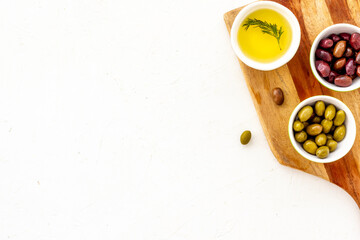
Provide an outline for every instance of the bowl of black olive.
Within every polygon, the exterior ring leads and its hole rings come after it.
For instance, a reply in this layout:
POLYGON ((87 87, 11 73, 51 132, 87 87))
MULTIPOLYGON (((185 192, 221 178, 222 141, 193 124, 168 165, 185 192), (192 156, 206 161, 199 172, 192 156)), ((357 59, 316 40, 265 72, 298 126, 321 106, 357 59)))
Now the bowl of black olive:
POLYGON ((321 84, 330 89, 335 91, 344 92, 351 91, 360 88, 360 28, 351 24, 339 23, 328 27, 318 34, 312 45, 310 53, 310 65, 313 73, 316 78, 321 84))

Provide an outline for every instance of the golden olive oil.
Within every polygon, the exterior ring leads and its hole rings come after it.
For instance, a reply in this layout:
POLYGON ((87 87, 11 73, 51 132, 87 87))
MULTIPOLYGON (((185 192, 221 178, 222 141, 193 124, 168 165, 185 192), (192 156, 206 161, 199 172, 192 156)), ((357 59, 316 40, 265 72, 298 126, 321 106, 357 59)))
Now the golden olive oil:
POLYGON ((266 63, 276 60, 282 56, 288 49, 291 43, 292 35, 290 24, 288 22, 282 15, 275 11, 270 9, 259 9, 249 14, 244 20, 241 24, 238 34, 237 38, 238 42, 240 48, 246 56, 256 61, 266 63), (253 19, 257 19, 267 23, 276 24, 278 29, 282 26, 283 33, 280 37, 278 42, 276 37, 262 32, 262 31, 259 27, 251 26, 247 29, 243 26, 248 18, 253 19))

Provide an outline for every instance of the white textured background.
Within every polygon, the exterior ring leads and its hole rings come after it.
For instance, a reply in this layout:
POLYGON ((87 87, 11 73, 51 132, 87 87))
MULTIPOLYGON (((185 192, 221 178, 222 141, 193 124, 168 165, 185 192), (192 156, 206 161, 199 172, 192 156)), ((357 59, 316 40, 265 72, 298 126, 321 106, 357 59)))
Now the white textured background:
POLYGON ((182 239, 206 240, 225 239, 360 239, 360 212, 354 201, 343 190, 322 180, 278 164, 269 149, 237 61, 232 51, 222 14, 245 3, 245 1, 191 0, 171 1, 163 0, 141 1, 107 0, 12 0, 0 2, 0 239, 46 240, 51 239, 151 240, 182 239), (239 136, 244 129, 250 129, 254 135, 251 143, 245 147, 240 145, 239 136))

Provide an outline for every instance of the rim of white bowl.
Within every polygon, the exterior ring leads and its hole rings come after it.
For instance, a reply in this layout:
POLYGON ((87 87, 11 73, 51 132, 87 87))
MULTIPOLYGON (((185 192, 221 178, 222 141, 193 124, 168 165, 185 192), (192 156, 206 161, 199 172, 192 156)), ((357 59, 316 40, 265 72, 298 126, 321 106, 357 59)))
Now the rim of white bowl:
POLYGON ((340 159, 346 155, 351 149, 355 141, 356 133, 356 125, 354 117, 350 109, 343 102, 336 98, 330 96, 324 95, 318 95, 306 99, 301 102, 296 106, 291 115, 289 119, 288 130, 289 137, 292 145, 299 154, 305 158, 311 161, 321 163, 328 163, 333 162, 340 159), (344 139, 338 143, 337 149, 334 152, 330 153, 328 157, 324 159, 321 159, 315 156, 308 153, 302 148, 302 144, 296 142, 293 131, 293 122, 295 121, 297 114, 302 107, 306 105, 311 105, 320 100, 324 101, 327 104, 333 104, 336 108, 344 111, 346 115, 345 126, 346 124, 346 134, 344 139))
POLYGON ((347 87, 340 87, 335 85, 335 84, 327 82, 326 80, 319 75, 315 67, 315 52, 321 39, 322 39, 334 33, 335 34, 337 34, 348 31, 346 30, 340 30, 343 29, 351 29, 352 31, 360 33, 360 28, 354 25, 346 23, 338 23, 340 24, 335 24, 328 27, 323 30, 318 34, 313 43, 310 52, 310 65, 312 72, 315 77, 319 82, 321 84, 327 88, 338 92, 346 92, 355 90, 359 88, 360 88, 360 78, 356 77, 353 81, 352 85, 351 85, 347 87))
POLYGON ((297 51, 300 44, 301 34, 300 26, 298 21, 295 15, 287 8, 280 4, 274 2, 268 1, 260 1, 249 4, 245 7, 239 12, 234 21, 231 30, 231 43, 234 51, 238 58, 244 63, 248 66, 256 69, 265 71, 272 70, 278 68, 282 66, 291 60, 297 51), (286 53, 278 59, 272 62, 268 63, 264 63, 258 62, 246 56, 242 51, 238 45, 237 38, 238 33, 240 25, 243 21, 248 15, 256 10, 265 8, 271 9, 277 12, 283 16, 288 21, 292 31, 292 38, 290 46, 286 53))

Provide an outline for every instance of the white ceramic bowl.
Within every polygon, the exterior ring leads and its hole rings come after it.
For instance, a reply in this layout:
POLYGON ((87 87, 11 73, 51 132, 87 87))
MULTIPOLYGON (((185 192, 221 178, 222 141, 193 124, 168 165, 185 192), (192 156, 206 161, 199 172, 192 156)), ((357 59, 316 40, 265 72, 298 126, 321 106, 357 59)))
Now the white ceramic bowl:
POLYGON ((298 104, 293 111, 291 115, 289 120, 288 131, 291 143, 297 152, 305 158, 312 161, 322 163, 326 163, 333 162, 343 157, 349 152, 352 147, 355 140, 356 134, 356 125, 354 117, 352 113, 348 107, 344 103, 337 99, 333 97, 322 95, 318 95, 306 99, 298 104), (342 141, 338 142, 337 149, 333 152, 331 152, 327 158, 321 159, 315 156, 308 153, 303 149, 302 144, 298 143, 295 139, 293 129, 293 123, 297 118, 297 114, 300 110, 300 109, 306 105, 310 105, 314 106, 317 101, 322 100, 326 104, 333 104, 338 110, 342 110, 346 113, 346 118, 344 123, 346 127, 346 133, 345 137, 342 141))
POLYGON ((234 50, 238 58, 244 63, 250 67, 260 70, 264 70, 264 71, 276 69, 290 61, 295 54, 299 46, 300 42, 301 35, 300 26, 298 21, 294 14, 287 8, 280 4, 274 2, 268 1, 260 1, 258 2, 252 3, 243 8, 238 14, 235 19, 231 29, 231 43, 234 50), (253 12, 260 9, 264 9, 264 8, 273 10, 277 12, 283 16, 288 21, 292 31, 292 37, 291 44, 289 48, 285 54, 281 57, 273 62, 267 63, 258 62, 249 58, 243 53, 238 44, 237 37, 239 29, 241 24, 248 15, 253 12))
POLYGON ((324 86, 332 90, 340 92, 345 92, 354 90, 359 88, 360 86, 360 78, 356 77, 353 81, 352 85, 348 86, 349 87, 340 87, 335 85, 335 84, 327 82, 326 80, 319 75, 315 67, 315 52, 321 39, 325 38, 332 34, 337 34, 341 33, 346 32, 351 34, 355 32, 360 33, 360 28, 356 26, 349 24, 343 23, 339 23, 341 24, 335 24, 326 28, 321 32, 318 35, 315 39, 312 45, 310 53, 310 65, 313 73, 317 80, 324 86))

